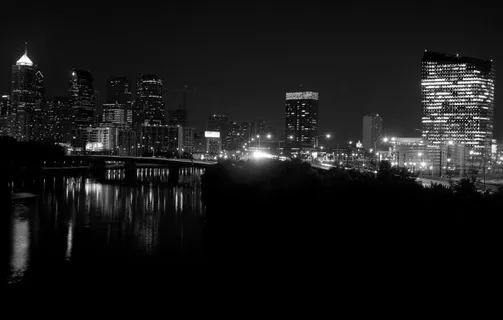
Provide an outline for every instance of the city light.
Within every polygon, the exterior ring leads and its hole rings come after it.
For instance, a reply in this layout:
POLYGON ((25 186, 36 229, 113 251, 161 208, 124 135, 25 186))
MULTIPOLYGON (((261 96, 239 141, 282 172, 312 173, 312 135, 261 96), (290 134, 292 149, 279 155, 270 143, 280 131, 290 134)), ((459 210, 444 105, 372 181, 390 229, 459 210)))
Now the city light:
POLYGON ((271 137, 271 134, 267 134, 267 139, 271 139, 272 135, 271 137))
POLYGON ((253 152, 252 156, 256 159, 270 158, 274 158, 274 156, 268 153, 258 150, 257 150, 253 152))

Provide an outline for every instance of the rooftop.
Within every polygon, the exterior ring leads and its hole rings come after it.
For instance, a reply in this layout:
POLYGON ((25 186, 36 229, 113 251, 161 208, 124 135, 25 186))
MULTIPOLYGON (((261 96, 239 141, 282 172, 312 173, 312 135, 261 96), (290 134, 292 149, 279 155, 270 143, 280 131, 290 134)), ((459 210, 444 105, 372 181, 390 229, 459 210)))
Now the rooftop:
POLYGON ((422 61, 428 61, 446 63, 466 63, 474 65, 478 68, 482 69, 487 72, 491 70, 493 62, 492 60, 486 60, 477 58, 462 56, 458 54, 453 54, 434 52, 425 50, 422 61))
POLYGON ((27 52, 25 52, 23 56, 16 62, 16 65, 22 65, 29 66, 33 66, 33 62, 31 61, 27 55, 27 52))

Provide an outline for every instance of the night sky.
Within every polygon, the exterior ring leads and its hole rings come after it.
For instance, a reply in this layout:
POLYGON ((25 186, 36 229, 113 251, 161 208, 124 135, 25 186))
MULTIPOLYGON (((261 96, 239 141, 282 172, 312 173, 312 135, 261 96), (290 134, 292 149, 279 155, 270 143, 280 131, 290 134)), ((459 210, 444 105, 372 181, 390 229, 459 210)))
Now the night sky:
MULTIPOLYGON (((499 61, 503 61, 502 28, 503 14, 497 2, 427 1, 372 2, 352 1, 350 5, 326 0, 326 4, 309 1, 272 4, 268 1, 235 1, 230 3, 177 1, 169 4, 133 7, 125 2, 91 4, 87 1, 79 7, 67 1, 59 5, 43 5, 20 0, 8 5, 3 2, 0 23, 2 43, 0 54, 0 93, 4 94, 10 91, 11 65, 23 54, 24 42, 28 42, 30 58, 39 65, 46 78, 46 89, 49 96, 66 95, 70 68, 89 69, 94 76, 96 89, 100 90, 104 101, 106 79, 111 75, 128 75, 135 78, 141 73, 160 73, 167 89, 175 89, 187 84, 192 88, 189 98, 190 120, 199 128, 203 119, 215 112, 226 113, 232 119, 244 121, 262 117, 282 132, 284 127, 284 96, 286 91, 298 89, 301 84, 320 93, 320 110, 321 132, 332 131, 339 142, 360 139, 362 116, 369 112, 382 114, 388 134, 403 136, 417 136, 421 118, 420 91, 420 62, 425 49, 495 60, 498 75, 499 61)), ((503 77, 497 77, 495 138, 503 139, 503 110, 501 113, 503 77)), ((175 107, 174 99, 168 94, 170 109, 175 107)))

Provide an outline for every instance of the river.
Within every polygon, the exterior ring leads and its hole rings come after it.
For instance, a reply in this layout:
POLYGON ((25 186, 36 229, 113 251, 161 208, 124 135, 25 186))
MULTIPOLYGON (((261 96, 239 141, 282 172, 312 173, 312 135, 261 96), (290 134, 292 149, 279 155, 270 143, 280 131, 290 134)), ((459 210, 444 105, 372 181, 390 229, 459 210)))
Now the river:
POLYGON ((167 266, 206 263, 203 235, 203 218, 205 211, 201 198, 201 177, 204 169, 181 169, 179 185, 168 186, 169 169, 165 168, 138 169, 138 186, 128 186, 123 183, 124 174, 122 170, 109 170, 103 182, 84 175, 61 174, 46 177, 30 186, 26 186, 24 191, 31 193, 13 201, 13 207, 9 224, 7 268, 6 284, 14 285, 60 284, 110 278, 124 277, 140 279, 138 272, 154 277, 161 267, 167 266))

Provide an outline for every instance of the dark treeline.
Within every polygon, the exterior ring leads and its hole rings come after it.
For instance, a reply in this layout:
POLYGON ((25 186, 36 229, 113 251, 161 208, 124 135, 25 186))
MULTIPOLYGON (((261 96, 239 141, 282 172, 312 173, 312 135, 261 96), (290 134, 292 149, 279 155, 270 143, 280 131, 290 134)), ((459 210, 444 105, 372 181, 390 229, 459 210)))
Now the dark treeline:
POLYGON ((21 142, 9 137, 0 137, 0 148, 2 156, 0 158, 0 171, 4 180, 11 180, 21 176, 33 176, 37 174, 45 162, 59 160, 65 158, 65 152, 62 147, 51 142, 37 141, 31 141, 21 142))
POLYGON ((293 162, 251 162, 240 164, 223 163, 208 169, 203 177, 203 200, 207 208, 207 226, 211 256, 217 261, 244 261, 250 263, 290 262, 298 265, 307 263, 319 266, 329 263, 344 265, 353 271, 360 268, 377 267, 396 263, 403 264, 412 263, 421 264, 453 258, 460 259, 470 253, 482 254, 495 248, 503 210, 503 192, 492 194, 484 194, 477 191, 472 181, 464 180, 449 187, 438 185, 427 188, 416 183, 406 171, 394 170, 383 164, 377 175, 333 169, 325 172, 313 169, 307 164, 293 162))

